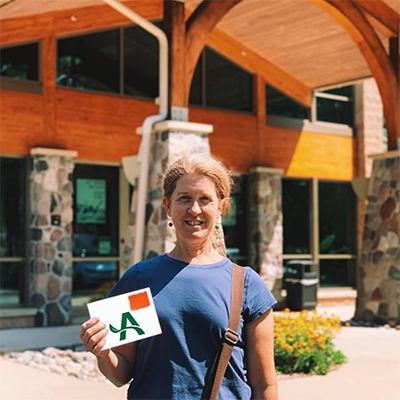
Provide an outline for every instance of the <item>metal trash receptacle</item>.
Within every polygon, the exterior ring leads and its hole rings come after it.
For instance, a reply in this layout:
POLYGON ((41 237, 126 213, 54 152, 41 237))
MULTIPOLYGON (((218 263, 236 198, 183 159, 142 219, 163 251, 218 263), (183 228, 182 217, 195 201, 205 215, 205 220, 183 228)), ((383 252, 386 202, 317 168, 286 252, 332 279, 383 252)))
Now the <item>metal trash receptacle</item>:
POLYGON ((284 277, 287 294, 287 307, 293 311, 312 310, 316 308, 317 302, 317 298, 318 276, 316 272, 311 272, 310 270, 311 266, 317 265, 317 263, 309 260, 292 260, 287 263, 286 264, 289 270, 284 277))

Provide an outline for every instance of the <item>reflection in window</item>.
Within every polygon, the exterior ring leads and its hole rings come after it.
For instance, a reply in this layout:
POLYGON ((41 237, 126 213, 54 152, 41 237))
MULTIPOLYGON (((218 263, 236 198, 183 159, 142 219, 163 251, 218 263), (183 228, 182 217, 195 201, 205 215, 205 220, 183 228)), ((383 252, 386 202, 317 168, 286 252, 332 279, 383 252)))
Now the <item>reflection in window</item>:
POLYGON ((253 76, 244 70, 209 48, 205 48, 205 69, 206 67, 205 77, 206 81, 205 86, 205 100, 206 106, 235 110, 253 112, 253 76))
POLYGON ((309 118, 309 109, 301 105, 295 101, 272 86, 266 84, 266 109, 267 115, 272 115, 292 118, 304 120, 309 118))
POLYGON ((354 287, 356 283, 355 276, 355 271, 356 271, 354 259, 335 259, 325 260, 321 259, 320 262, 320 285, 323 287, 348 286, 354 287))
POLYGON ((319 182, 319 214, 320 254, 355 254, 356 219, 355 221, 356 212, 354 193, 351 187, 350 183, 326 182, 319 182))
POLYGON ((24 262, 0 262, 0 304, 6 306, 13 305, 17 305, 23 303, 23 299, 22 296, 23 292, 24 274, 24 262))
POLYGON ((224 233, 225 244, 227 249, 227 254, 230 259, 240 264, 246 264, 247 260, 247 249, 246 226, 246 195, 247 175, 233 176, 234 183, 231 195, 231 203, 230 207, 222 218, 222 222, 224 233))
POLYGON ((89 89, 110 92, 119 93, 120 89, 119 80, 119 40, 120 30, 109 31, 58 40, 57 53, 57 63, 58 67, 57 82, 60 85, 84 89, 89 89))
POLYGON ((0 157, 0 187, 1 191, 0 226, 0 257, 24 257, 25 227, 25 207, 26 191, 25 187, 26 171, 26 159, 10 158, 0 157))
POLYGON ((317 120, 321 121, 337 123, 353 126, 354 120, 354 85, 345 87, 328 90, 321 92, 315 92, 317 109, 317 120))
POLYGON ((31 44, 23 45, 21 46, 4 48, 0 50, 1 70, 1 76, 6 77, 13 78, 17 80, 29 80, 38 81, 39 79, 38 73, 39 69, 38 52, 38 43, 33 43, 31 44))
POLYGON ((310 181, 297 179, 282 179, 282 200, 283 222, 283 230, 284 254, 310 254, 310 181))
POLYGON ((154 98, 158 97, 159 91, 159 45, 157 39, 143 29, 137 26, 124 28, 124 94, 137 96, 154 98))
POLYGON ((99 286, 108 282, 114 282, 118 280, 118 262, 110 261, 102 261, 90 262, 80 261, 73 263, 73 285, 74 291, 87 290, 91 290, 99 286))
POLYGON ((99 256, 118 256, 119 217, 118 212, 119 201, 118 197, 119 183, 119 170, 115 167, 108 167, 77 164, 74 171, 75 196, 74 203, 74 214, 73 255, 80 258, 99 256))

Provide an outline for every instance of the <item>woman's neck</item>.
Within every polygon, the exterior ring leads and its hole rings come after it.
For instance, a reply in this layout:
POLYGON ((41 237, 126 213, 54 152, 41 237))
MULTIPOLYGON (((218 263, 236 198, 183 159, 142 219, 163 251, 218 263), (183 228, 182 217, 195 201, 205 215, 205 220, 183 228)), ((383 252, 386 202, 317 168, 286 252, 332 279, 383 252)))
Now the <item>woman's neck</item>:
POLYGON ((210 264, 218 262, 222 260, 222 256, 214 249, 210 242, 200 247, 197 245, 193 247, 185 243, 184 245, 177 243, 174 249, 167 254, 171 257, 188 263, 197 264, 210 264))

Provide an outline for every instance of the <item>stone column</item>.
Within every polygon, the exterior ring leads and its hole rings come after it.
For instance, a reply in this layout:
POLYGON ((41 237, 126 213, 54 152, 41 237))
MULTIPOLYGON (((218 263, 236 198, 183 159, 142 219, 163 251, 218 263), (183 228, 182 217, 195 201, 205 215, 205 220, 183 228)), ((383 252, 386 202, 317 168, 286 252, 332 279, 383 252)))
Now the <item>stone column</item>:
MULTIPOLYGON (((162 189, 164 174, 168 166, 181 157, 199 153, 210 154, 208 135, 213 129, 212 125, 175 121, 164 121, 155 125, 152 135, 148 189, 148 196, 145 221, 146 226, 145 233, 144 258, 148 259, 170 251, 173 247, 176 240, 174 227, 169 227, 166 213, 162 204, 163 193, 162 189)), ((133 256, 135 227, 136 191, 134 191, 132 198, 132 207, 130 211, 129 225, 126 238, 123 261, 123 268, 127 270, 133 263, 133 256)), ((222 225, 213 235, 213 244, 222 254, 225 250, 222 225)))
POLYGON ((279 302, 281 299, 281 294, 283 274, 283 266, 282 262, 283 246, 282 203, 282 186, 281 182, 283 170, 263 167, 257 167, 250 170, 250 187, 249 192, 250 198, 249 205, 250 209, 249 226, 249 241, 250 263, 260 275, 266 285, 272 292, 279 302))
POLYGON ((400 151, 392 151, 385 154, 372 156, 373 161, 372 174, 369 184, 363 236, 361 262, 358 269, 358 280, 357 284, 358 294, 355 319, 360 320, 382 323, 396 324, 400 323, 400 244, 399 240, 400 230, 400 216, 399 212, 400 196, 400 151))
POLYGON ((73 158, 77 156, 77 152, 57 149, 33 148, 31 152, 30 197, 30 272, 29 298, 30 306, 37 307, 36 326, 52 326, 69 324, 71 317, 72 272, 72 252, 73 192, 72 174, 74 167, 73 158))

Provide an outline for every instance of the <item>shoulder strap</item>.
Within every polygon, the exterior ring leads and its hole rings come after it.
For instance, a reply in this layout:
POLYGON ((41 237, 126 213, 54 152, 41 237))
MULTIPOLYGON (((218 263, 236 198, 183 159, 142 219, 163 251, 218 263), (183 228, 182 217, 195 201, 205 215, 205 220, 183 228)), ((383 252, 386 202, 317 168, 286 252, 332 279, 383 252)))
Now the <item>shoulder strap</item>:
POLYGON ((240 321, 243 299, 244 290, 245 270, 244 268, 232 263, 231 296, 231 308, 228 326, 223 339, 222 348, 220 352, 217 356, 212 367, 206 386, 206 388, 211 388, 206 391, 206 393, 210 393, 209 400, 216 400, 218 396, 219 390, 222 383, 229 360, 233 351, 233 346, 238 342, 238 330, 240 321))

